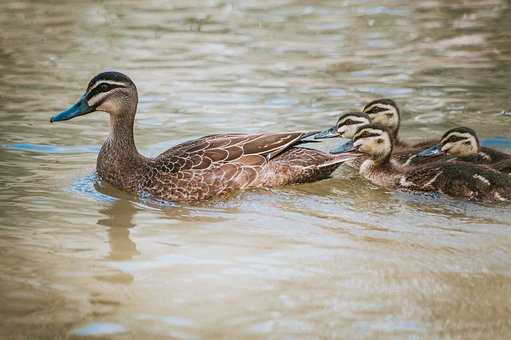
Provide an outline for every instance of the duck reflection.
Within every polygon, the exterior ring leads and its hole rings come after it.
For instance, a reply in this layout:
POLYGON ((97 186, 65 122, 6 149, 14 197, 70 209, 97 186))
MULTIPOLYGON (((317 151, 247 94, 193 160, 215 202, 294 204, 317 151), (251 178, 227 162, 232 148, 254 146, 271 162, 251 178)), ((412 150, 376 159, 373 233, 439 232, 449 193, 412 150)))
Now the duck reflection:
MULTIPOLYGON (((121 197, 118 197, 112 204, 99 211, 105 216, 102 218, 98 219, 97 224, 107 227, 108 239, 110 247, 110 252, 105 258, 106 260, 119 261, 127 261, 140 254, 135 243, 130 237, 130 229, 136 226, 133 219, 138 210, 131 201, 121 197)), ((112 196, 110 192, 104 192, 104 188, 100 186, 96 186, 96 189, 102 193, 107 194, 112 196)))

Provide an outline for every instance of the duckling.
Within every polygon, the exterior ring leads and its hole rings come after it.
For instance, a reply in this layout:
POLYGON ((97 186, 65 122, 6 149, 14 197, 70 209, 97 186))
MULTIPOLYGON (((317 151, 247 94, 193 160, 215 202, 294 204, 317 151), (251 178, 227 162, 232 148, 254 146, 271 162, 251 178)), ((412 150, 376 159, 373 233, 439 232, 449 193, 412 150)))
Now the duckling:
MULTIPOLYGON (((371 122, 370 116, 364 112, 349 112, 340 116, 337 121, 336 125, 322 131, 315 135, 314 134, 314 139, 336 138, 334 137, 352 139, 358 128, 371 122)), ((407 147, 392 153, 392 160, 394 160, 401 164, 407 164, 413 162, 413 164, 417 164, 429 161, 434 157, 419 157, 416 155, 417 149, 407 147)), ((358 169, 361 163, 367 156, 364 155, 344 163, 353 168, 358 169)), ((390 105, 390 107, 394 107, 393 112, 398 112, 397 106, 390 105)), ((395 122, 400 122, 391 117, 390 121, 395 122)), ((388 101, 394 103, 389 99, 383 99, 379 101, 388 101)), ((383 120, 380 116, 376 118, 383 120)), ((373 110, 377 111, 374 107, 373 110)), ((440 157, 436 156, 435 159, 440 157)))
POLYGON ((138 93, 134 82, 127 76, 118 72, 105 72, 97 75, 90 81, 84 94, 77 103, 66 110, 51 117, 50 121, 55 122, 68 120, 97 111, 109 112, 110 120, 110 134, 102 146, 97 159, 97 174, 100 179, 122 190, 135 193, 145 193, 168 200, 178 201, 203 200, 228 194, 234 191, 250 188, 274 187, 279 185, 317 181, 328 177, 340 164, 342 159, 323 152, 297 146, 304 143, 302 139, 313 133, 305 132, 243 134, 239 133, 209 135, 177 145, 154 158, 145 157, 138 152, 133 135, 133 129, 138 100, 138 93))
POLYGON ((425 165, 412 167, 399 165, 391 161, 391 155, 393 148, 392 132, 382 125, 373 123, 360 127, 355 134, 353 140, 330 152, 335 154, 342 153, 360 153, 367 154, 370 158, 364 161, 361 166, 359 172, 362 176, 379 186, 395 189, 401 189, 413 191, 432 192, 439 192, 454 197, 477 201, 511 201, 511 177, 503 175, 495 170, 482 166, 465 162, 445 162, 441 161, 425 165))
MULTIPOLYGON (((314 135, 314 139, 336 138, 341 138, 352 139, 355 133, 359 127, 370 123, 370 118, 366 113, 362 112, 349 112, 340 116, 337 121, 336 125, 322 131, 314 135)), ((359 168, 366 155, 362 155, 345 162, 344 164, 352 168, 357 169, 359 168)))
POLYGON ((454 156, 456 160, 486 165, 502 172, 510 173, 511 169, 509 167, 511 164, 511 154, 481 146, 476 132, 472 129, 465 127, 457 127, 447 131, 441 138, 439 143, 432 146, 417 154, 422 157, 434 157, 438 155, 445 154, 454 156))
POLYGON ((381 124, 389 130, 394 141, 394 151, 397 152, 406 151, 411 153, 415 150, 433 145, 437 141, 433 140, 430 140, 412 144, 401 141, 398 136, 401 120, 400 111, 396 103, 391 99, 384 98, 374 100, 365 105, 362 111, 370 117, 372 123, 381 124))
POLYGON ((370 117, 366 113, 362 112, 349 112, 340 116, 337 121, 336 125, 322 131, 314 135, 314 139, 321 139, 338 137, 341 138, 352 139, 357 129, 361 126, 370 123, 370 117))

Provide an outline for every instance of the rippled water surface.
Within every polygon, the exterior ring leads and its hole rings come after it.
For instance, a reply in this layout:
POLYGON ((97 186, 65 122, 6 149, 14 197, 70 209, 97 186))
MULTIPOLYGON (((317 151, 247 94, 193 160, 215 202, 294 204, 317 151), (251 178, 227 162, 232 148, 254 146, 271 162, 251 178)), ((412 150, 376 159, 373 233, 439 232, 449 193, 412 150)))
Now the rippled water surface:
POLYGON ((109 68, 129 73, 139 87, 140 101, 135 130, 137 146, 143 153, 153 155, 181 141, 212 133, 304 130, 328 127, 341 111, 359 109, 366 101, 384 96, 396 99, 403 111, 402 135, 405 139, 435 136, 460 123, 477 129, 482 138, 510 151, 511 129, 511 4, 503 0, 463 1, 187 1, 2 1, 0 10, 0 338, 47 339, 99 336, 122 339, 163 338, 507 338, 511 337, 511 207, 463 203, 443 197, 388 192, 367 183, 350 170, 340 169, 332 179, 310 184, 247 192, 194 206, 134 198, 97 181, 94 172, 97 150, 109 132, 108 115, 99 112, 67 122, 49 125, 49 117, 78 99, 92 75, 109 68))

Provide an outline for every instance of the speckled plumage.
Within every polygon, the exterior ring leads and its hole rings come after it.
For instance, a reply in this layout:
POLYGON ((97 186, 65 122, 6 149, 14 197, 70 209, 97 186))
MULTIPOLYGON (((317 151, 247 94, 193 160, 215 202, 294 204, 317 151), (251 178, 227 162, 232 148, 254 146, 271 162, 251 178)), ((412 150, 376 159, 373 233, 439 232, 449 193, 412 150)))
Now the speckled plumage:
POLYGON ((290 146, 300 141, 306 134, 301 132, 293 133, 248 135, 240 134, 218 135, 208 136, 177 145, 153 159, 146 158, 140 155, 134 156, 120 152, 119 148, 112 147, 110 142, 105 143, 98 157, 97 170, 100 178, 123 190, 135 192, 145 192, 158 197, 171 200, 202 200, 227 194, 240 189, 270 187, 295 183, 309 182, 327 178, 340 164, 332 156, 316 150, 290 146))
POLYGON ((104 111, 110 113, 111 129, 110 135, 101 148, 97 161, 97 171, 99 178, 122 190, 139 193, 147 193, 167 200, 202 200, 228 194, 234 191, 249 188, 273 187, 286 184, 310 182, 326 178, 339 166, 343 158, 330 155, 323 152, 298 146, 310 133, 306 132, 247 134, 220 134, 207 136, 177 145, 154 158, 148 158, 138 153, 133 139, 133 128, 138 96, 134 83, 125 75, 115 72, 107 72, 98 75, 90 82, 86 92, 79 103, 80 112, 70 115, 69 110, 52 117, 52 121, 71 119, 76 116, 95 111, 104 111))

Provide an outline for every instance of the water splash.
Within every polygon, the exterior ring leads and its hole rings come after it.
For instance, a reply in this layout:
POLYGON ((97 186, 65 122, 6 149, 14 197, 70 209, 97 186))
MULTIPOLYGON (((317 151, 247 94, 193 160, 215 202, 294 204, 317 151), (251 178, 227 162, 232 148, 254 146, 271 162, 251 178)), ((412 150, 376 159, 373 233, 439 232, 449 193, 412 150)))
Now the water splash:
POLYGON ((99 201, 106 202, 115 202, 118 198, 102 193, 97 190, 96 186, 99 180, 95 172, 83 178, 79 178, 73 182, 67 191, 84 195, 99 201))

